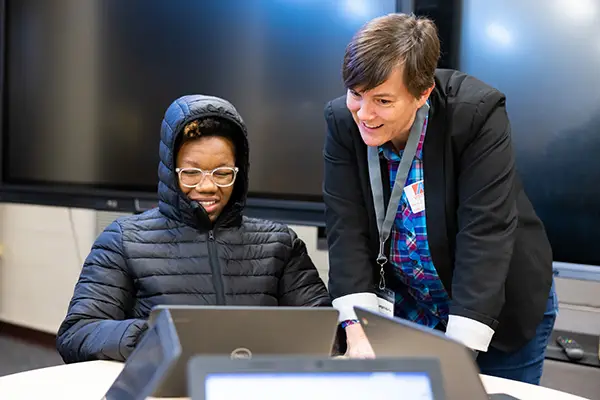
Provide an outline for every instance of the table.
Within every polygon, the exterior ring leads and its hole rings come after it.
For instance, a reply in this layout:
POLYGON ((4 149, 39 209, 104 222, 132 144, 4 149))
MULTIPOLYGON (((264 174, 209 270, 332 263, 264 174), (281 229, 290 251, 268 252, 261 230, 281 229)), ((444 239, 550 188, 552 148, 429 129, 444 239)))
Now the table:
MULTIPOLYGON (((38 369, 0 377, 0 398, 15 400, 46 399, 55 400, 97 400, 101 399, 123 368, 123 363, 108 361, 90 361, 76 364, 70 364, 38 369)), ((506 393, 523 400, 588 400, 581 397, 550 389, 495 377, 481 375, 482 381, 488 393, 506 393)))

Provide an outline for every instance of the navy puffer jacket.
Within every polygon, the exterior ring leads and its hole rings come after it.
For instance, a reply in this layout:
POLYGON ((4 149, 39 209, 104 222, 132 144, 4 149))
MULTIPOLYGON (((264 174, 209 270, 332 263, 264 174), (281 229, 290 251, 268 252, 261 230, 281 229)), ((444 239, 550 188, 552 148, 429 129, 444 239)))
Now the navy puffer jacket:
POLYGON ((84 264, 65 318, 57 334, 57 349, 66 363, 99 359, 126 360, 146 327, 146 320, 153 306, 161 304, 275 306, 330 306, 330 298, 325 286, 307 253, 304 243, 285 225, 263 220, 249 218, 242 216, 248 187, 248 144, 244 122, 232 105, 224 100, 207 96, 184 96, 173 103, 166 112, 161 131, 159 177, 159 207, 138 215, 123 217, 112 223, 96 240, 84 264), (192 120, 215 115, 232 120, 240 129, 236 144, 238 173, 231 200, 213 226, 201 206, 188 200, 179 189, 175 169, 175 143, 185 124, 192 120))

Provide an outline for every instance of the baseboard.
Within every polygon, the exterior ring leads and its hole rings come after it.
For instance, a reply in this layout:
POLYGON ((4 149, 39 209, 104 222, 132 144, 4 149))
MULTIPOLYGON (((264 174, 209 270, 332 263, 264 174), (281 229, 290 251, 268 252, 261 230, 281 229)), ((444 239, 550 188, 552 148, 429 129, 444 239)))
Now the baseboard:
POLYGON ((0 335, 8 336, 25 341, 29 343, 52 349, 56 349, 56 335, 17 325, 1 321, 0 322, 0 335))

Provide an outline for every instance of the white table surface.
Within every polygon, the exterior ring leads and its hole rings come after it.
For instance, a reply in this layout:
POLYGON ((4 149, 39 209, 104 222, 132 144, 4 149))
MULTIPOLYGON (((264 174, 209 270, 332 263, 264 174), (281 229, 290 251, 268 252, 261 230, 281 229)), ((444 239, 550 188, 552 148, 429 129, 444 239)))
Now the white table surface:
MULTIPOLYGON (((123 368, 123 363, 108 361, 92 361, 82 363, 63 365, 33 370, 0 377, 0 398, 13 400, 30 399, 68 400, 72 399, 83 400, 100 400, 123 368)), ((588 400, 581 397, 550 389, 509 380, 482 375, 482 381, 488 393, 506 393, 523 400, 588 400)))

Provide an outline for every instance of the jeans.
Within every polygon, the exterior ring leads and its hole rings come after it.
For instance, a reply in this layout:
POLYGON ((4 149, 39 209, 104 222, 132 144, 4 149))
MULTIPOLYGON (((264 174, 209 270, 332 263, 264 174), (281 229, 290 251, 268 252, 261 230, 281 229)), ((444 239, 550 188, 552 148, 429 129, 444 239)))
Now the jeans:
POLYGON ((491 347, 486 353, 480 353, 477 357, 477 362, 482 374, 514 380, 536 385, 539 385, 541 379, 546 350, 547 345, 553 329, 558 310, 558 302, 555 289, 554 282, 553 283, 550 292, 545 313, 542 321, 538 326, 536 330, 536 335, 527 343, 522 347, 516 351, 511 353, 506 353, 491 347))

